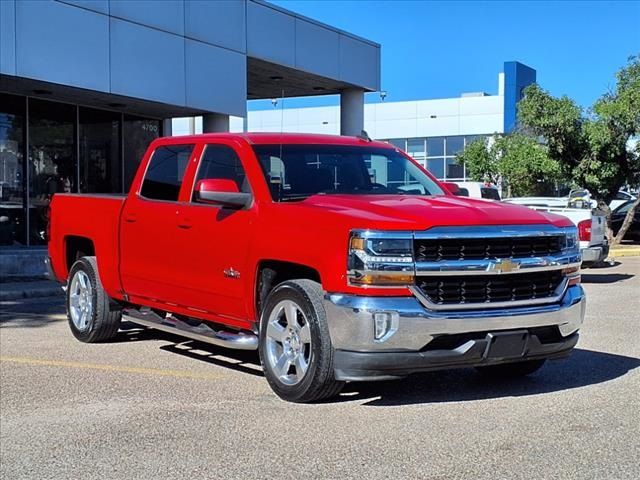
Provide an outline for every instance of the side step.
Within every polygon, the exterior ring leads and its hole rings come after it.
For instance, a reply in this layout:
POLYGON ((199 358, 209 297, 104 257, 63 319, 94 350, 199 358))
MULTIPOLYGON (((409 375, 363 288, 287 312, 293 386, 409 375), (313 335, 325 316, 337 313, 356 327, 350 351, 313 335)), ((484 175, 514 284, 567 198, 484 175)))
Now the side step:
POLYGON ((218 331, 208 326, 206 322, 202 322, 196 326, 192 326, 185 322, 170 315, 165 318, 163 318, 151 310, 124 309, 122 317, 123 320, 166 332, 215 345, 234 349, 247 350, 257 350, 258 346, 258 338, 255 334, 239 332, 218 331))

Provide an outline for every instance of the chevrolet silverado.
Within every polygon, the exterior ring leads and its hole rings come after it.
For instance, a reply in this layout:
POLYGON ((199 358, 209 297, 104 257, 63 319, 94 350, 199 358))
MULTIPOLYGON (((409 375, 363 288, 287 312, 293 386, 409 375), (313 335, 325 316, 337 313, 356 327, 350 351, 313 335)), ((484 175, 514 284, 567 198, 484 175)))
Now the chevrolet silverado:
POLYGON ((269 386, 285 401, 308 402, 338 395, 345 382, 397 379, 415 372, 472 366, 482 373, 500 377, 529 374, 540 368, 547 359, 566 357, 576 344, 587 301, 580 283, 580 252, 576 227, 566 218, 520 206, 454 196, 415 161, 394 146, 366 138, 300 134, 253 134, 245 133, 166 137, 152 142, 142 160, 128 195, 56 194, 52 200, 48 235, 49 261, 53 275, 66 286, 66 303, 71 333, 82 342, 99 342, 115 338, 122 320, 220 346, 258 351, 269 386))

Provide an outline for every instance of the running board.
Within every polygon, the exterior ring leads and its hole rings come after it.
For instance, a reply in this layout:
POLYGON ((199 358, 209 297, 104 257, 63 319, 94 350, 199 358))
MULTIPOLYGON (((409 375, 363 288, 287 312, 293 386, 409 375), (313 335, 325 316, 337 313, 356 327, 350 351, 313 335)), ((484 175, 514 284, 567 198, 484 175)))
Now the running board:
POLYGON ((233 349, 248 350, 257 350, 258 346, 258 339, 257 335, 249 333, 215 330, 208 326, 206 322, 202 322, 196 326, 191 325, 170 315, 165 318, 163 318, 151 310, 142 310, 127 309, 123 311, 122 319, 136 324, 185 337, 195 340, 233 349))

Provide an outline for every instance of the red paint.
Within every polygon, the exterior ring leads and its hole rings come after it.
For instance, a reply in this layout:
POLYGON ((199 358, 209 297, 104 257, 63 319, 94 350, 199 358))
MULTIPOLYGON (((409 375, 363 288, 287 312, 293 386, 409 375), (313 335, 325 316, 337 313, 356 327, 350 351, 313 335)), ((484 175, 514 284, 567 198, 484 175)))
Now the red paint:
MULTIPOLYGON (((70 236, 88 238, 94 243, 101 281, 109 295, 118 300, 128 298, 130 302, 224 323, 241 328, 251 328, 257 316, 255 309, 256 276, 261 261, 280 260, 301 264, 317 270, 326 291, 384 296, 406 296, 410 294, 406 288, 348 287, 346 279, 347 245, 350 229, 423 230, 435 226, 459 226, 537 224, 572 225, 568 219, 516 205, 445 195, 428 197, 385 195, 316 195, 297 203, 276 203, 271 200, 268 186, 250 144, 329 144, 396 148, 386 143, 365 141, 359 138, 301 134, 266 134, 213 134, 162 138, 153 142, 144 156, 127 197, 57 194, 52 201, 49 250, 54 271, 59 280, 66 281, 68 274, 65 244, 70 236), (247 209, 234 211, 224 210, 217 206, 191 203, 198 163, 205 146, 210 143, 227 145, 234 149, 243 163, 254 199, 247 209), (178 202, 162 202, 141 198, 139 192, 150 155, 159 145, 196 144, 186 169, 178 202), (240 272, 240 278, 231 278, 224 270, 240 272)), ((207 182, 200 182, 200 188, 221 188, 207 182)))

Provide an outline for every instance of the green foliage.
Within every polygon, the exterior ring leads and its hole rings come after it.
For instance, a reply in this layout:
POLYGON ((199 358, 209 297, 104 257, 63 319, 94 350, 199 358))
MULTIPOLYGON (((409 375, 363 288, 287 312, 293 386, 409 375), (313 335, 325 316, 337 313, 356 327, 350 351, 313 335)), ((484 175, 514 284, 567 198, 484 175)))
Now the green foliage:
POLYGON ((507 196, 524 196, 538 193, 541 184, 559 179, 560 173, 559 163, 549 157, 547 147, 541 144, 535 139, 519 133, 514 133, 509 135, 492 139, 488 144, 483 140, 478 140, 469 145, 464 152, 458 155, 458 162, 466 165, 468 175, 477 181, 489 181, 495 183, 501 180, 507 191, 507 196))
POLYGON ((465 150, 457 155, 457 162, 466 166, 467 175, 476 181, 498 183, 500 176, 500 168, 499 161, 496 157, 495 152, 491 149, 487 147, 485 139, 480 138, 467 145, 465 150))
POLYGON ((544 138, 547 146, 549 157, 558 162, 561 172, 566 179, 589 190, 597 198, 608 204, 621 187, 628 183, 637 183, 640 173, 640 161, 638 153, 627 149, 629 139, 640 134, 640 58, 631 56, 628 65, 616 73, 617 82, 615 90, 602 96, 586 114, 568 97, 555 98, 535 84, 525 89, 525 98, 518 103, 518 115, 523 132, 544 138))

